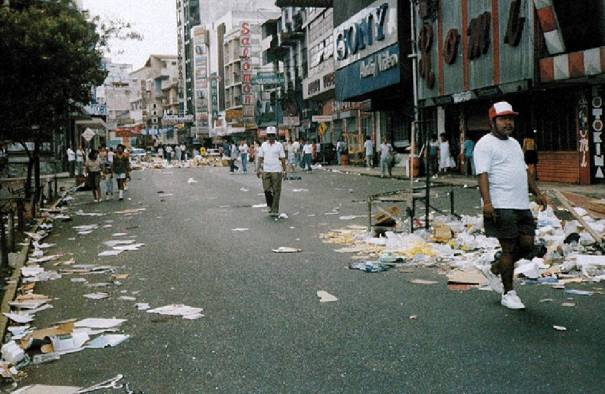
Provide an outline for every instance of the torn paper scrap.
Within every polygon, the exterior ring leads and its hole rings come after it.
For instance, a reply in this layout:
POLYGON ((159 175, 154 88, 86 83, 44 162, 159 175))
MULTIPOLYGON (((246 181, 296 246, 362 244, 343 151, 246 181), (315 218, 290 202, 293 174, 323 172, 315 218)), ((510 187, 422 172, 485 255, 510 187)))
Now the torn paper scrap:
POLYGON ((567 331, 567 328, 563 326, 553 325, 553 328, 558 331, 567 331))
POLYGON ((150 307, 149 303, 138 303, 134 306, 140 311, 144 311, 150 309, 150 307))
POLYGON ((431 285, 439 283, 436 281, 420 279, 414 279, 410 281, 410 283, 426 285, 431 285))
POLYGON ((123 252, 123 250, 107 250, 98 254, 98 257, 105 257, 112 256, 116 256, 123 252))
POLYGON ((87 332, 83 331, 74 330, 72 334, 70 335, 50 336, 49 338, 52 344, 53 350, 55 353, 62 354, 71 353, 83 350, 83 346, 90 338, 87 332))
POLYGON ((77 327, 100 328, 111 328, 120 326, 127 319, 116 319, 94 318, 88 318, 75 322, 73 327, 79 328, 77 327))
POLYGON ((129 301, 136 301, 136 298, 131 296, 120 296, 119 298, 120 300, 129 301))
POLYGON ((11 393, 14 394, 74 394, 78 392, 82 387, 68 386, 54 386, 38 384, 26 386, 11 393))
POLYGON ((117 346, 126 340, 130 337, 129 335, 115 334, 109 334, 105 335, 102 335, 96 338, 89 343, 85 348, 95 349, 99 349, 109 347, 113 347, 117 346))
POLYGON ((118 245, 123 245, 132 244, 136 242, 134 239, 129 239, 131 240, 112 240, 103 242, 103 244, 109 247, 114 247, 118 245))
POLYGON ((115 233, 111 235, 113 236, 111 237, 119 237, 126 236, 129 234, 125 233, 115 233))
POLYGON ((97 300, 104 299, 109 297, 109 294, 104 292, 96 292, 98 293, 93 293, 85 294, 84 297, 88 299, 97 300))
POLYGON ((192 178, 189 178, 187 181, 188 184, 198 183, 198 181, 192 178))
POLYGON ((250 229, 248 228, 236 228, 232 229, 232 231, 237 232, 242 232, 247 231, 250 229))
POLYGON ((172 304, 161 307, 153 309, 147 310, 147 313, 154 313, 163 315, 178 316, 182 316, 184 319, 188 316, 200 314, 204 310, 201 308, 196 308, 181 304, 172 304))
POLYGON ((10 312, 8 313, 3 313, 3 315, 7 317, 14 322, 23 324, 24 323, 28 323, 34 320, 34 318, 31 314, 27 313, 16 313, 10 312))
POLYGON ((325 291, 321 290, 322 291, 317 291, 317 295, 320 299, 321 304, 322 303, 329 302, 333 302, 338 300, 335 296, 325 291))
POLYGON ((284 246, 271 250, 275 253, 295 253, 302 252, 302 249, 290 247, 285 247, 284 246))

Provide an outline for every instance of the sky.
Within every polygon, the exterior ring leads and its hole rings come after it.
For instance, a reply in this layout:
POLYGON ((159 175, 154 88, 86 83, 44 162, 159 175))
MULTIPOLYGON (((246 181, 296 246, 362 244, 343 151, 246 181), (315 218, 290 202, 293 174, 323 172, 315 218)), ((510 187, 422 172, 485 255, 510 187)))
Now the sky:
POLYGON ((176 4, 176 0, 83 0, 83 8, 93 15, 97 15, 104 19, 120 18, 130 22, 135 30, 144 36, 143 41, 123 41, 115 40, 110 43, 111 52, 109 56, 114 63, 123 63, 132 64, 135 70, 143 66, 150 54, 158 54, 177 55, 176 4))

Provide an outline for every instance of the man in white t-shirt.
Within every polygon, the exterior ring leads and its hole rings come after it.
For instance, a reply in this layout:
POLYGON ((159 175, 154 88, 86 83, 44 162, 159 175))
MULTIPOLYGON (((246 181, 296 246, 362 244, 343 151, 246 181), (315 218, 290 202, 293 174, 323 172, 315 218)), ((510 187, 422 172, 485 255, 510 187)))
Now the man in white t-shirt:
POLYGON ((391 166, 393 148, 386 138, 384 137, 383 142, 380 146, 380 152, 381 178, 385 178, 387 171, 390 178, 392 175, 392 164, 391 166))
POLYGON ((370 136, 367 136, 364 144, 365 152, 366 166, 368 167, 372 167, 373 149, 373 144, 370 136))
POLYGON ((474 159, 476 171, 479 176, 479 186, 483 203, 484 228, 487 236, 498 238, 502 249, 501 256, 490 266, 478 266, 479 270, 485 275, 491 288, 502 295, 501 304, 510 309, 524 309, 525 307, 513 288, 514 263, 522 258, 533 258, 535 222, 529 207, 528 190, 536 196, 535 200, 545 209, 547 205, 547 199, 539 190, 533 177, 528 177, 523 151, 517 140, 511 137, 515 127, 515 118, 518 114, 508 102, 496 102, 489 110, 491 133, 482 137, 476 145, 474 151, 474 159))
POLYGON ((286 158, 284 149, 282 144, 276 141, 277 135, 276 127, 270 126, 266 130, 268 141, 263 142, 258 152, 259 163, 257 170, 257 176, 262 179, 263 187, 267 205, 270 208, 269 213, 271 217, 279 217, 279 208, 282 180, 286 175, 286 158))
POLYGON ((313 145, 309 141, 305 140, 302 150, 303 150, 303 165, 302 163, 303 170, 311 172, 312 168, 311 167, 312 159, 313 145))
POLYGON ((294 168, 301 165, 301 152, 300 154, 301 147, 300 143, 295 139, 291 146, 294 154, 294 162, 293 164, 294 168))
POLYGON ((66 151, 67 158, 68 164, 68 168, 70 176, 71 177, 73 177, 75 172, 75 165, 76 155, 74 150, 70 147, 68 147, 66 151))

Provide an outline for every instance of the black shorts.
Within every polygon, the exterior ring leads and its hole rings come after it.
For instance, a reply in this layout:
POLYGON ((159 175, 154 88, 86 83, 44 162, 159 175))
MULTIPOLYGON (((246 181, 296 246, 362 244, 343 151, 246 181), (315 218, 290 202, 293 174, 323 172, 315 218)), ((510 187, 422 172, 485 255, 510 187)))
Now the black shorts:
POLYGON ((524 158, 527 165, 532 165, 530 164, 536 165, 538 162, 538 156, 537 151, 533 150, 525 151, 524 158))
POLYGON ((522 235, 534 236, 536 227, 536 223, 530 210, 506 209, 495 209, 495 220, 484 218, 484 224, 485 232, 488 237, 492 237, 500 239, 515 239, 522 235))

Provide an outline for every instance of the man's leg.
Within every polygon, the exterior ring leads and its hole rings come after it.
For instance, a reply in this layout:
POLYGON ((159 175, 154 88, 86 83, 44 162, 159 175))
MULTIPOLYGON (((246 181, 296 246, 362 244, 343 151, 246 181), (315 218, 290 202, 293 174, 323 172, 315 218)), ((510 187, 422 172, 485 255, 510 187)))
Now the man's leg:
POLYGON ((265 195, 266 203, 270 210, 270 213, 272 213, 273 199, 273 195, 271 185, 271 173, 266 173, 265 171, 262 175, 262 180, 264 193, 265 195))
POLYGON ((502 253, 499 259, 499 261, 492 265, 492 272, 497 275, 497 273, 501 275, 502 282, 504 289, 504 294, 514 289, 513 288, 514 263, 517 259, 518 247, 518 238, 513 239, 498 239, 502 248, 502 253))
POLYGON ((272 208, 272 213, 278 214, 279 212, 280 199, 282 182, 282 173, 271 173, 272 181, 272 191, 273 195, 272 208))

